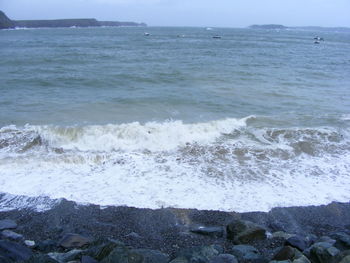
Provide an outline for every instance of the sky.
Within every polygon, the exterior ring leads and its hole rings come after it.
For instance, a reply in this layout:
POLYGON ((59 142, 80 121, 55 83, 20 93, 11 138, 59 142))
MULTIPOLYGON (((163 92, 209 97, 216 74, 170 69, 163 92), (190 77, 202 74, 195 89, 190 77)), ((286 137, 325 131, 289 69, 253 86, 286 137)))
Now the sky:
POLYGON ((331 27, 342 26, 350 27, 350 0, 0 0, 0 10, 4 11, 9 18, 17 20, 26 19, 86 18, 95 18, 99 20, 124 21, 144 22, 151 26, 189 26, 212 27, 244 27, 254 24, 280 24, 288 26, 327 26, 331 27))

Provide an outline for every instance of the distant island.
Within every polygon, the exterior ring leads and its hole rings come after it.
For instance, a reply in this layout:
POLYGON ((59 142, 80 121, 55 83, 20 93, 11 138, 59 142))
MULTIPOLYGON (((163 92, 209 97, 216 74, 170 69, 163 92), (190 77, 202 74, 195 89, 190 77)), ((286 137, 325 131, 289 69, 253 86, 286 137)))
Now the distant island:
POLYGON ((287 29, 288 27, 282 25, 274 24, 268 24, 266 25, 253 25, 249 26, 249 28, 254 29, 287 29))
POLYGON ((66 19, 44 20, 12 20, 8 18, 4 12, 0 11, 0 29, 9 29, 18 27, 21 28, 42 28, 47 27, 51 28, 60 27, 90 27, 113 26, 118 27, 123 26, 148 26, 144 23, 129 22, 109 21, 99 21, 93 18, 89 19, 66 19))
POLYGON ((308 26, 290 27, 286 26, 277 24, 266 24, 262 25, 252 25, 247 28, 254 29, 260 30, 258 29, 267 30, 275 30, 294 29, 302 30, 317 31, 333 31, 344 32, 350 32, 350 28, 344 27, 328 27, 312 26, 308 26))

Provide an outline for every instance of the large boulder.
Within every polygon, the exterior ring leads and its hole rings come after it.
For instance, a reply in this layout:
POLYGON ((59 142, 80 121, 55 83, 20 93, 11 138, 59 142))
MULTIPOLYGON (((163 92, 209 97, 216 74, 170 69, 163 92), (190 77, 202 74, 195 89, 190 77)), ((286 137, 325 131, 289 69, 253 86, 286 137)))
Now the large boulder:
MULTIPOLYGON (((14 221, 10 219, 2 219, 4 220, 0 220, 0 230, 8 229, 12 229, 17 228, 17 223, 14 221)), ((1 15, 1 10, 0 12, 0 17, 1 15)))
POLYGON ((0 240, 0 254, 3 258, 8 259, 15 261, 24 261, 29 259, 32 255, 33 254, 31 250, 26 247, 19 244, 3 240, 0 240))
POLYGON ((291 237, 286 240, 285 244, 288 246, 290 246, 296 248, 301 251, 303 251, 307 248, 307 244, 306 239, 298 235, 295 236, 291 237))
POLYGON ((332 236, 335 240, 336 241, 334 246, 341 250, 343 250, 350 249, 350 235, 347 234, 343 232, 339 232, 332 235, 332 236))
POLYGON ((78 234, 69 233, 64 236, 63 237, 59 242, 59 245, 65 248, 79 248, 91 243, 92 240, 91 239, 78 234))
POLYGON ((237 244, 244 244, 249 243, 253 241, 266 239, 266 230, 260 226, 256 224, 249 221, 240 220, 236 220, 227 225, 227 238, 232 240, 237 244))
POLYGON ((239 261, 240 262, 254 262, 258 263, 263 262, 267 262, 260 254, 256 248, 252 246, 248 245, 236 245, 232 247, 232 253, 239 261))
POLYGON ((325 242, 320 242, 313 244, 309 249, 309 253, 311 261, 315 263, 335 263, 339 261, 340 251, 329 243, 325 242))
POLYGON ((289 246, 286 246, 282 248, 274 255, 273 259, 278 262, 283 261, 288 261, 294 263, 310 263, 310 262, 307 257, 306 257, 297 249, 293 247, 289 246))

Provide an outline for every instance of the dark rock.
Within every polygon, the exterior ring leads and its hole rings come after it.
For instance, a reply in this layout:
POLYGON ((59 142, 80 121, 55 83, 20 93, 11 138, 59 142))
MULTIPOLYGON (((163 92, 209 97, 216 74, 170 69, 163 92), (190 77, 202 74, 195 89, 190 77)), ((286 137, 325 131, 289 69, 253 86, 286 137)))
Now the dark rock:
POLYGON ((287 261, 295 263, 310 263, 310 261, 297 249, 293 247, 289 246, 285 246, 277 252, 273 259, 277 262, 283 261, 287 261))
POLYGON ((93 258, 89 256, 82 256, 81 261, 81 263, 98 263, 98 261, 93 258))
POLYGON ((349 255, 345 257, 338 263, 350 263, 350 255, 349 255))
POLYGON ((221 237, 224 235, 224 231, 223 227, 209 227, 201 226, 191 227, 190 231, 194 233, 205 235, 213 237, 221 237))
POLYGON ((5 220, 0 220, 0 230, 9 229, 13 229, 17 228, 17 226, 16 222, 10 219, 3 219, 5 220))
POLYGON ((177 258, 171 261, 173 263, 188 262, 208 263, 211 259, 220 254, 219 250, 221 250, 221 249, 213 245, 209 246, 202 246, 190 248, 187 248, 182 250, 178 253, 177 258))
POLYGON ((208 262, 211 263, 238 263, 238 262, 235 256, 234 256, 230 254, 221 254, 219 255, 214 257, 208 262))
POLYGON ((232 222, 227 226, 227 238, 231 239, 232 240, 236 243, 248 243, 257 240, 261 240, 266 239, 266 230, 263 228, 249 221, 240 220, 236 220, 232 222))
POLYGON ((338 258, 339 260, 340 251, 329 243, 325 242, 320 242, 313 244, 310 248, 310 258, 312 262, 317 263, 334 263, 339 261, 338 258))
POLYGON ((28 260, 24 262, 26 263, 55 263, 59 262, 53 259, 47 255, 37 254, 38 255, 34 255, 28 260))
POLYGON ((106 242, 97 246, 93 246, 87 251, 86 255, 88 255, 94 258, 98 261, 100 261, 107 257, 116 247, 120 247, 123 249, 125 249, 126 248, 124 244, 120 242, 116 241, 109 241, 107 242, 106 242))
POLYGON ((273 259, 279 261, 286 260, 290 260, 294 259, 295 255, 295 249, 293 247, 289 246, 285 246, 275 255, 273 259))
POLYGON ((3 230, 1 233, 2 237, 5 238, 13 240, 18 241, 23 239, 23 235, 17 233, 10 230, 3 230))
POLYGON ((78 259, 82 256, 83 251, 79 249, 74 249, 65 253, 61 253, 55 252, 48 253, 49 256, 53 259, 59 262, 65 262, 72 261, 78 259))
POLYGON ((52 240, 45 240, 43 241, 39 241, 37 244, 36 249, 42 252, 43 252, 47 253, 52 251, 56 249, 57 249, 58 245, 56 241, 52 240))
POLYGON ((14 260, 14 261, 27 260, 32 256, 32 251, 26 247, 23 246, 19 244, 3 240, 0 240, 0 256, 5 257, 3 258, 14 260))
POLYGON ((78 234, 74 234, 71 233, 67 234, 60 240, 58 244, 63 247, 66 248, 79 248, 91 243, 92 240, 91 239, 78 234))
POLYGON ((300 236, 296 235, 298 236, 294 236, 287 239, 285 245, 293 247, 299 249, 301 251, 305 250, 307 248, 307 244, 304 238, 300 236))
POLYGON ((238 258, 239 262, 267 262, 259 253, 257 249, 255 247, 248 245, 237 245, 232 247, 232 254, 238 258))
POLYGON ((350 235, 347 234, 342 232, 339 232, 332 235, 332 236, 336 241, 334 245, 336 247, 341 250, 343 250, 350 249, 350 235))

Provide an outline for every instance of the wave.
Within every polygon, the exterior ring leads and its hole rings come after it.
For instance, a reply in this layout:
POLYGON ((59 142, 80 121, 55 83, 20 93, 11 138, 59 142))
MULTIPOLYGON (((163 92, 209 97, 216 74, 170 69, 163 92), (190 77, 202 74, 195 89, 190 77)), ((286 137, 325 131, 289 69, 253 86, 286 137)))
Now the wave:
POLYGON ((16 195, 24 195, 34 197, 46 196, 55 199, 62 197, 79 202, 106 205, 126 205, 139 207, 156 208, 167 206, 173 207, 224 210, 225 211, 266 211, 276 206, 324 204, 333 201, 348 201, 350 197, 348 189, 350 182, 350 134, 347 128, 318 127, 310 128, 270 128, 253 126, 258 117, 250 116, 242 119, 228 119, 199 123, 187 124, 180 121, 116 124, 75 127, 43 126, 27 125, 23 127, 7 126, 0 129, 0 191, 16 195))

